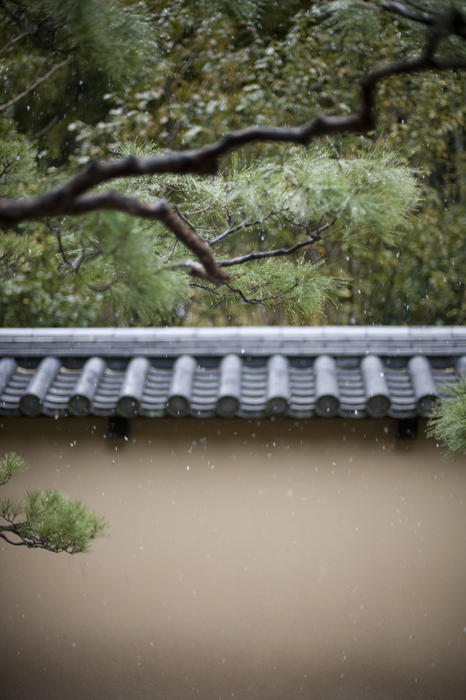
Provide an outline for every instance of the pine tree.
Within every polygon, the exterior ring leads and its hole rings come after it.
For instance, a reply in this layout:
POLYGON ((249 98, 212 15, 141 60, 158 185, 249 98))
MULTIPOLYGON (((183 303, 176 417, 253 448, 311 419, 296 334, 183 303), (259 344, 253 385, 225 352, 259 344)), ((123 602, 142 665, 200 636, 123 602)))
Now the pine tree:
MULTIPOLYGON (((154 0, 146 6, 125 2, 36 0, 26 3, 2 0, 0 8, 4 18, 1 83, 6 100, 0 107, 0 187, 2 196, 15 197, 49 190, 95 158, 126 155, 128 135, 135 133, 145 147, 132 147, 132 153, 157 154, 159 146, 202 145, 221 133, 249 122, 262 126, 278 121, 291 126, 328 111, 345 115, 358 107, 357 78, 389 50, 393 58, 410 58, 428 23, 443 4, 428 2, 418 21, 374 11, 374 6, 363 1, 292 3, 293 15, 275 0, 203 3, 178 0, 168 4, 154 0), (362 45, 361 27, 367 29, 362 45)), ((426 161, 425 137, 416 120, 411 130, 405 127, 405 93, 422 85, 415 95, 432 116, 423 125, 439 124, 432 138, 437 159, 460 127, 461 78, 455 72, 427 73, 408 78, 379 84, 379 127, 367 136, 335 135, 333 151, 322 150, 334 164, 385 153, 385 139, 398 151, 399 165, 410 165, 406 152, 414 153, 416 183, 424 189, 424 216, 405 220, 416 198, 402 202, 387 189, 385 197, 392 197, 393 221, 404 221, 394 233, 361 237, 327 212, 332 203, 321 197, 322 210, 312 225, 332 220, 332 227, 308 250, 295 250, 296 275, 284 260, 236 266, 231 287, 210 288, 210 302, 206 303, 205 284, 187 276, 197 268, 182 265, 181 247, 161 224, 100 211, 81 219, 57 218, 17 224, 17 234, 2 234, 0 317, 5 325, 165 324, 230 317, 245 322, 244 300, 255 301, 252 319, 314 323, 326 299, 337 303, 326 310, 330 322, 460 322, 464 288, 450 259, 460 266, 465 252, 461 242, 461 195, 457 193, 462 149, 458 149, 454 177, 445 164, 421 167, 420 160, 426 161), (444 184, 427 197, 422 178, 440 178, 444 184), (432 266, 428 251, 430 238, 436 240, 436 264, 432 266), (317 258, 325 262, 330 283, 324 284, 324 267, 312 267, 317 258), (410 148, 399 147, 400 135, 410 148), (447 196, 452 211, 443 208, 447 196)), ((262 212, 256 207, 255 220, 264 222, 214 246, 236 259, 248 244, 250 253, 292 248, 299 241, 296 222, 268 216, 272 208, 264 199, 262 212)), ((154 193, 175 193, 178 210, 190 212, 199 185, 170 182, 165 178, 134 178, 117 183, 119 192, 152 201, 154 193)), ((237 160, 265 182, 264 157, 286 161, 288 154, 274 145, 255 146, 237 160)), ((437 49, 443 61, 461 57, 461 13, 457 26, 446 32, 437 49)), ((220 179, 210 187, 211 192, 236 176, 234 165, 223 160, 220 179)), ((367 233, 377 207, 365 207, 364 229, 367 233)), ((207 235, 213 240, 220 235, 219 218, 207 235)), ((280 197, 278 178, 267 194, 280 197)), ((316 167, 306 167, 315 177, 321 162, 316 150, 316 167)))
MULTIPOLYGON (((89 551, 90 542, 105 532, 107 526, 103 518, 95 515, 82 502, 69 500, 64 494, 56 490, 28 490, 24 498, 19 500, 14 500, 8 497, 0 498, 0 516, 7 524, 0 525, 0 537, 11 545, 42 549, 56 553, 65 552, 73 554, 89 551)), ((0 461, 0 486, 4 485, 17 474, 25 469, 24 461, 16 453, 8 453, 0 461)))

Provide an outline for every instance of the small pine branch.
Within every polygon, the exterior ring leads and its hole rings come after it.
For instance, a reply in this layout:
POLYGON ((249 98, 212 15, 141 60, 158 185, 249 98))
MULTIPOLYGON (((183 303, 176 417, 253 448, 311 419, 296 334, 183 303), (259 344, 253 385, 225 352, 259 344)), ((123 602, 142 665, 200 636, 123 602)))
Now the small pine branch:
POLYGON ((449 455, 454 455, 466 453, 466 377, 463 377, 458 384, 446 389, 446 395, 444 399, 438 403, 430 420, 427 432, 429 436, 434 438, 447 446, 449 455))
POLYGON ((8 453, 1 458, 0 463, 0 486, 5 484, 13 477, 25 469, 25 464, 23 459, 15 453, 8 453))
MULTIPOLYGON (((16 500, 6 497, 0 500, 0 515, 8 524, 0 526, 0 538, 13 545, 44 549, 55 553, 66 552, 72 554, 89 551, 91 541, 106 532, 107 524, 103 518, 92 513, 86 505, 79 501, 73 501, 58 490, 28 490, 24 500, 16 500)), ((0 460, 0 485, 3 485, 26 467, 22 458, 14 453, 9 453, 0 460)))
POLYGON ((107 524, 103 519, 93 514, 86 505, 79 501, 72 501, 59 491, 53 490, 32 490, 27 492, 25 511, 25 521, 18 525, 17 534, 28 546, 44 548, 53 552, 60 552, 64 551, 72 554, 89 551, 89 543, 96 537, 103 534, 107 524))

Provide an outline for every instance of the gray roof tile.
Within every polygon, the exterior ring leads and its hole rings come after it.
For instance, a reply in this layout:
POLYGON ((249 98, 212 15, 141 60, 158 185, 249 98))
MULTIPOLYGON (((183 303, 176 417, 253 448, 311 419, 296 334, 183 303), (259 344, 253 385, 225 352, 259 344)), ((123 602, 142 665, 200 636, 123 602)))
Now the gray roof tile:
POLYGON ((370 416, 380 418, 386 416, 389 412, 391 404, 390 396, 382 360, 378 357, 373 355, 368 355, 361 360, 361 370, 365 394, 366 410, 370 416))
POLYGON ((238 412, 240 407, 241 387, 241 359, 236 355, 228 354, 220 361, 220 378, 218 384, 218 390, 216 404, 216 411, 219 416, 224 417, 234 417, 238 412))
POLYGON ((337 374, 337 368, 335 359, 327 355, 322 355, 317 357, 314 364, 315 382, 315 409, 318 415, 325 417, 337 416, 340 405, 339 384, 337 374))
POLYGON ((0 415, 96 416, 153 417, 174 416, 263 418, 268 417, 308 418, 313 416, 376 417, 405 418, 428 414, 444 386, 457 382, 461 372, 466 372, 466 328, 325 327, 321 328, 279 328, 165 329, 0 329, 0 415))
POLYGON ((48 356, 42 360, 36 372, 33 374, 25 391, 20 398, 19 406, 22 413, 29 416, 38 416, 41 412, 42 406, 52 384, 60 368, 60 362, 56 357, 48 356))
POLYGON ((268 359, 267 366, 267 376, 266 411, 267 415, 271 416, 280 417, 286 415, 288 410, 290 397, 289 382, 289 364, 287 358, 282 355, 274 355, 268 359))
POLYGON ((105 363, 103 359, 98 357, 90 357, 86 362, 81 372, 75 369, 75 382, 69 400, 69 407, 70 413, 76 416, 85 416, 90 413, 92 402, 105 370, 105 363))

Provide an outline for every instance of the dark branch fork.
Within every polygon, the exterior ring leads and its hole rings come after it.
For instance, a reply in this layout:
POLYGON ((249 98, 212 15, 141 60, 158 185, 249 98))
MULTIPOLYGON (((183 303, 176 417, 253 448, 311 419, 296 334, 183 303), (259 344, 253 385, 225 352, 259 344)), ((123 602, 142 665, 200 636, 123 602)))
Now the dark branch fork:
POLYGON ((215 245, 223 240, 227 237, 244 229, 263 224, 269 219, 274 216, 284 212, 289 209, 285 206, 284 208, 271 212, 265 216, 261 219, 249 222, 248 221, 244 221, 237 225, 231 226, 225 231, 221 234, 215 238, 207 241, 206 242, 211 246, 215 245))
POLYGON ((322 233, 333 225, 334 220, 326 223, 314 231, 307 239, 297 243, 291 247, 274 249, 266 251, 255 251, 251 253, 224 261, 218 261, 218 265, 222 267, 228 267, 243 264, 253 260, 255 260, 276 257, 288 256, 304 247, 311 245, 319 241, 322 233))
MULTIPOLYGON (((0 199, 0 227, 10 227, 27 220, 68 215, 79 215, 98 210, 112 210, 124 212, 132 216, 161 221, 185 247, 193 253, 196 259, 185 263, 193 275, 207 280, 216 285, 227 283, 230 278, 224 267, 239 264, 236 260, 217 262, 208 243, 199 235, 190 221, 180 215, 164 200, 149 204, 113 191, 85 194, 91 189, 106 182, 126 177, 163 174, 178 174, 217 175, 221 157, 249 144, 261 142, 290 143, 307 146, 316 138, 334 134, 367 132, 376 126, 376 94, 378 84, 389 77, 430 71, 459 70, 466 69, 466 60, 442 60, 435 57, 435 51, 444 36, 455 35, 466 40, 466 19, 457 9, 449 7, 436 16, 413 11, 414 3, 401 2, 388 2, 381 6, 383 10, 427 26, 427 40, 422 54, 414 59, 392 63, 371 70, 360 82, 361 106, 359 113, 346 116, 321 116, 300 128, 274 127, 251 127, 226 135, 216 142, 202 148, 164 154, 146 158, 128 157, 115 161, 94 161, 61 186, 45 194, 23 199, 0 199)), ((286 255, 308 244, 310 240, 276 253, 286 255)), ((263 256, 257 252, 241 258, 241 262, 263 256)), ((209 243, 214 244, 218 238, 209 243)))

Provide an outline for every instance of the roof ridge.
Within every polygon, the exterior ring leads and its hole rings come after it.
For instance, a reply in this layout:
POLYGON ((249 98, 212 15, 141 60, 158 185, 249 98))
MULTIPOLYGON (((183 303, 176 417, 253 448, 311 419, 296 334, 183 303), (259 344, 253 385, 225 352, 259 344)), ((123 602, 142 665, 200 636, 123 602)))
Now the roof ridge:
POLYGON ((51 354, 61 357, 73 356, 132 357, 139 355, 146 357, 176 357, 182 354, 221 357, 228 354, 267 356, 280 353, 289 356, 315 356, 323 353, 345 356, 359 356, 369 354, 410 357, 417 354, 432 356, 456 356, 466 355, 466 326, 351 326, 277 327, 251 326, 247 327, 209 328, 188 327, 176 328, 71 328, 0 329, 0 356, 29 357, 41 357, 51 354))

